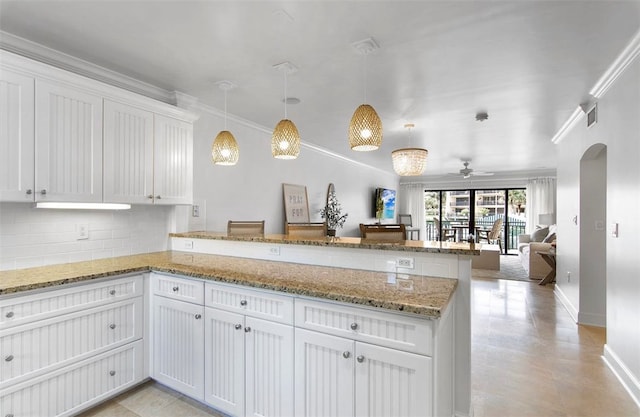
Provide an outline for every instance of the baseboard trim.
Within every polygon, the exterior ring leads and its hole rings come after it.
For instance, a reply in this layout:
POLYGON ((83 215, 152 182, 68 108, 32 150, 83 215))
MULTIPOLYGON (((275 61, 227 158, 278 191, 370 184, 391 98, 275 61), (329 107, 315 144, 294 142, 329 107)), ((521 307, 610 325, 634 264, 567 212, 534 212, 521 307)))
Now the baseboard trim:
POLYGON ((601 327, 606 327, 606 316, 601 314, 597 314, 578 312, 578 323, 583 325, 587 325, 601 327))
POLYGON ((573 305, 568 298, 557 284, 556 284, 554 289, 554 293, 556 297, 561 303, 566 310, 575 322, 578 323, 578 315, 579 317, 578 311, 573 305))
POLYGON ((640 407, 640 382, 638 379, 620 359, 610 347, 606 343, 604 346, 604 354, 602 357, 605 362, 632 398, 638 407, 640 407))

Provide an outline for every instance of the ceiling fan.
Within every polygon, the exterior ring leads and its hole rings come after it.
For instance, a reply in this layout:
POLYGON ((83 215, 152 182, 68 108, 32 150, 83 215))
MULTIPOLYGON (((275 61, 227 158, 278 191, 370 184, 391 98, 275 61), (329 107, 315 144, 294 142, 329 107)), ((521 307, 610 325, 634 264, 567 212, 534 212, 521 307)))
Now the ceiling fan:
POLYGON ((495 174, 492 172, 487 172, 475 171, 471 168, 469 168, 469 165, 470 161, 466 161, 462 160, 464 167, 462 170, 461 168, 458 173, 451 173, 448 175, 461 175, 464 179, 468 179, 472 176, 491 176, 495 174))

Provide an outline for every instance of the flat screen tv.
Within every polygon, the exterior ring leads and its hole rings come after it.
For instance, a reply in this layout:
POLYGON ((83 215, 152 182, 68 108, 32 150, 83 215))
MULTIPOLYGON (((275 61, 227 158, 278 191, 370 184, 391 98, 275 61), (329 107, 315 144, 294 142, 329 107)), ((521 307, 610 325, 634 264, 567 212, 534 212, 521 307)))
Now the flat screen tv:
POLYGON ((394 190, 383 188, 377 188, 375 192, 375 215, 376 219, 395 219, 396 195, 396 191, 394 190))

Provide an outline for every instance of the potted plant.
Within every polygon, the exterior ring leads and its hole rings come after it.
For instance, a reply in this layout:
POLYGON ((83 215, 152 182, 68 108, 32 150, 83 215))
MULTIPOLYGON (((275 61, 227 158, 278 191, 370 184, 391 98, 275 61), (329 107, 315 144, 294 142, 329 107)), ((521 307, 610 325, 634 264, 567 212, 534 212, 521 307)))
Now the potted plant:
POLYGON ((337 227, 342 228, 349 213, 341 214, 341 206, 337 199, 336 195, 334 190, 330 190, 328 196, 326 205, 320 212, 321 217, 326 220, 327 224, 327 232, 329 236, 335 236, 337 227))

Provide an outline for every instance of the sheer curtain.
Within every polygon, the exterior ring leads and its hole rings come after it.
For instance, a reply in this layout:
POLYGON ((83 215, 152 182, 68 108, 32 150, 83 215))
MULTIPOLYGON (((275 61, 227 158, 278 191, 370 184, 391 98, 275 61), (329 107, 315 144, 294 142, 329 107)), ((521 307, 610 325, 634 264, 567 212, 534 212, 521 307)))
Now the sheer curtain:
POLYGON ((426 239, 426 233, 425 210, 424 191, 426 185, 421 183, 412 183, 408 184, 400 184, 399 203, 399 214, 412 214, 412 226, 420 228, 420 239, 426 239))
POLYGON ((556 220, 556 179, 550 177, 546 178, 529 179, 526 189, 527 225, 527 234, 535 230, 535 226, 539 223, 539 215, 544 214, 551 214, 554 224, 556 220))

